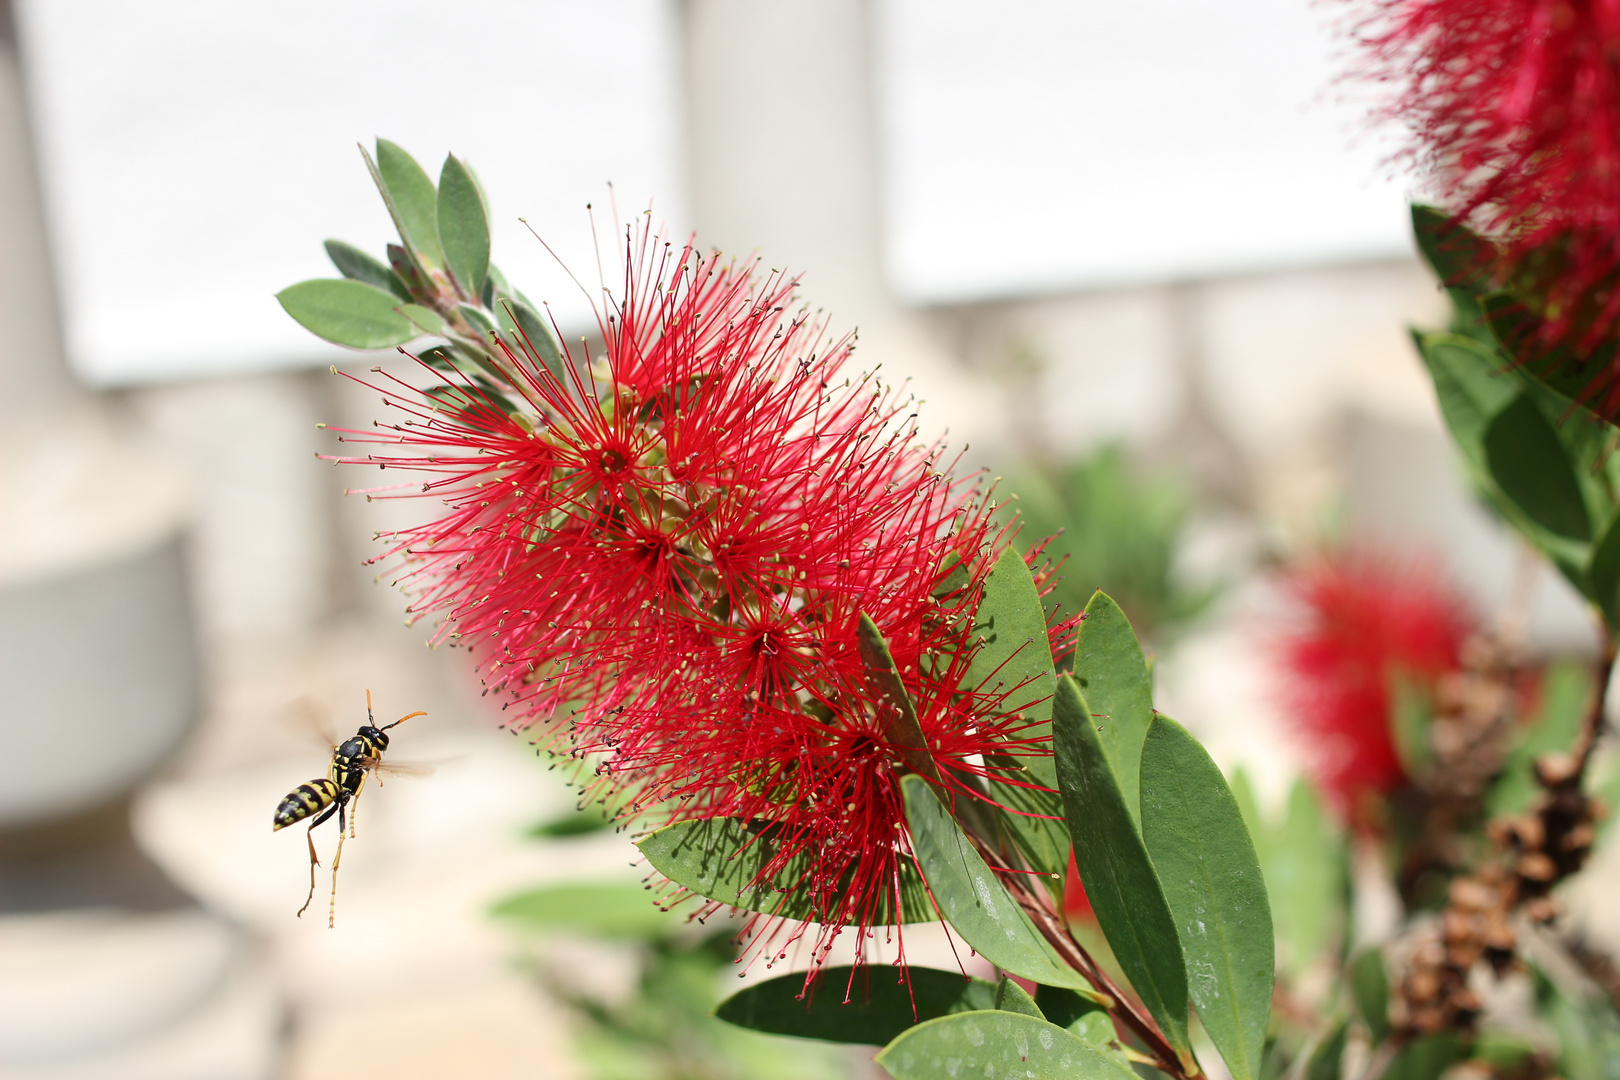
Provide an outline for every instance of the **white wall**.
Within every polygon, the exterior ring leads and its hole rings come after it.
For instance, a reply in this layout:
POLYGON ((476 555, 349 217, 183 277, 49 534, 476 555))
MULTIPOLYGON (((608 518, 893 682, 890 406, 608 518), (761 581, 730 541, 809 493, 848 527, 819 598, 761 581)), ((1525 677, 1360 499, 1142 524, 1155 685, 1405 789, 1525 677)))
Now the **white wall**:
MULTIPOLYGON (((602 203, 612 180, 623 216, 653 205, 683 227, 675 0, 465 0, 452 6, 380 0, 142 0, 19 0, 17 13, 51 220, 70 362, 84 380, 105 385, 331 363, 345 354, 312 338, 282 313, 272 294, 297 279, 335 275, 319 244, 332 235, 380 253, 392 230, 355 147, 379 134, 406 146, 434 176, 447 150, 466 156, 480 172, 493 205, 495 260, 533 299, 549 298, 564 324, 584 322, 584 300, 517 219, 525 216, 586 282, 596 277, 585 203, 602 203)), ((609 235, 614 215, 597 214, 609 235)))

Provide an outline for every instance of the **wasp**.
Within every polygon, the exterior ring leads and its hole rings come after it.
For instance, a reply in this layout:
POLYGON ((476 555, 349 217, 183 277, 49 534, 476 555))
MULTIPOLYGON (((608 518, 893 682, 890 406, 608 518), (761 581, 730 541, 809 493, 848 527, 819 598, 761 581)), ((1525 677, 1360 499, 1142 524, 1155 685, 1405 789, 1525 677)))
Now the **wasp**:
POLYGON ((327 775, 300 785, 282 799, 274 814, 274 831, 313 817, 306 834, 310 859, 310 891, 297 915, 301 917, 312 901, 315 888, 315 871, 319 863, 313 840, 313 830, 337 814, 339 822, 339 840, 332 867, 333 879, 329 916, 329 928, 335 925, 335 891, 344 838, 353 836, 357 801, 369 775, 374 773, 407 771, 404 766, 382 766, 382 755, 389 745, 387 731, 415 717, 425 715, 425 711, 413 712, 383 727, 375 726, 370 690, 367 694, 367 724, 360 727, 355 735, 334 746, 327 775))

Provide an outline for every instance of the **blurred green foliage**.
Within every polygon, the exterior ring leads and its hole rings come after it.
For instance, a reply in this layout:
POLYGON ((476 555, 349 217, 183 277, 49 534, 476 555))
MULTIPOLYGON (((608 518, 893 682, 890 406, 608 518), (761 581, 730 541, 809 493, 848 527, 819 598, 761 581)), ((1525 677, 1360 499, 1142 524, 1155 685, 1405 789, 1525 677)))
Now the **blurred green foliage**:
POLYGON ((1028 547, 1051 535, 1045 555, 1054 561, 1066 559, 1046 605, 1070 614, 1082 611, 1097 588, 1106 591, 1124 610, 1139 636, 1161 643, 1171 639, 1186 623, 1206 610, 1219 591, 1216 587, 1193 588, 1178 580, 1175 571, 1176 550, 1192 504, 1184 486, 1164 473, 1144 473, 1132 467, 1123 445, 1110 443, 1083 457, 1056 466, 1025 462, 1008 471, 1004 491, 1013 496, 1004 507, 1022 520, 1021 542, 1028 547))
POLYGON ((634 990, 622 1002, 584 988, 559 965, 547 963, 543 954, 534 962, 536 975, 548 993, 578 1016, 573 1047, 584 1074, 594 1080, 751 1080, 760 1076, 790 1080, 841 1080, 851 1075, 851 1058, 833 1046, 764 1035, 728 1024, 714 1016, 727 976, 736 971, 735 922, 713 930, 660 910, 650 893, 633 885, 614 883, 574 883, 531 890, 497 904, 493 914, 527 930, 609 941, 633 951, 637 974, 634 990))

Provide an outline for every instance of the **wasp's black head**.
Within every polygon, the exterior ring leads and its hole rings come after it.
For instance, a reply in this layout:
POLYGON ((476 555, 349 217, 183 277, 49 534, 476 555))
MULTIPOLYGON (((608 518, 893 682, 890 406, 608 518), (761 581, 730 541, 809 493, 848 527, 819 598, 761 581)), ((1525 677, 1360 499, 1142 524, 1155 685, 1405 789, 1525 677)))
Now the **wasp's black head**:
POLYGON ((389 737, 385 732, 371 725, 366 725, 359 729, 358 736, 374 741, 379 747, 386 749, 389 744, 389 737))

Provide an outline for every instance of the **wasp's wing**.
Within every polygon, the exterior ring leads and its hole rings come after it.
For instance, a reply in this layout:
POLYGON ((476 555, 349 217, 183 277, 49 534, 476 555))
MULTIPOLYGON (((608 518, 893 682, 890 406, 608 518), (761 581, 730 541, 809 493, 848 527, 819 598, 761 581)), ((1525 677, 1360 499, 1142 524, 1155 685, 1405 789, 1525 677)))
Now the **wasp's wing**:
POLYGON ((423 778, 435 772, 439 762, 384 761, 377 757, 365 756, 357 759, 357 763, 362 768, 385 777, 423 778))
POLYGON ((287 708, 295 714, 295 723, 312 739, 318 739, 328 752, 335 751, 342 741, 332 725, 330 714, 307 695, 302 695, 288 704, 287 708))

